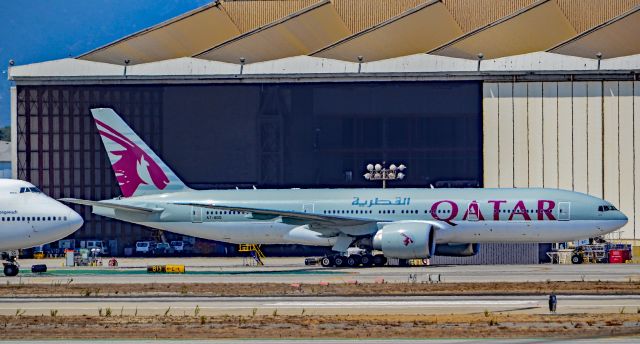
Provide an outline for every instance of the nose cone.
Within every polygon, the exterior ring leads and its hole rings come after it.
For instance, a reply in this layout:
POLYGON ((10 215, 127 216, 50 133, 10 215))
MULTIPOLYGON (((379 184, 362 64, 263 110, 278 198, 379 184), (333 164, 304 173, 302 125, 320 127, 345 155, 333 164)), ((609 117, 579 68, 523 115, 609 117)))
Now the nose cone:
POLYGON ((619 213, 617 217, 622 223, 622 226, 626 225, 628 222, 628 218, 625 214, 620 211, 617 212, 619 213))
POLYGON ((68 217, 68 219, 69 229, 73 231, 70 233, 72 233, 76 231, 83 225, 84 221, 82 217, 76 212, 73 210, 71 208, 68 217))
POLYGON ((608 219, 602 227, 605 231, 605 233, 610 233, 614 231, 618 230, 623 227, 628 223, 628 217, 623 213, 618 210, 616 211, 610 211, 608 215, 608 219))

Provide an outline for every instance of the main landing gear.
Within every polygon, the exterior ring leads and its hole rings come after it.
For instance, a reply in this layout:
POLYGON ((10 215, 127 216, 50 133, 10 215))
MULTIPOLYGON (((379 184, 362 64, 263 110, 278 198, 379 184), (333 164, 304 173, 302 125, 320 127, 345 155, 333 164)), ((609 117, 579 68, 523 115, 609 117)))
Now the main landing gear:
POLYGON ((364 255, 356 254, 349 255, 347 256, 338 254, 336 255, 329 255, 324 257, 320 260, 320 264, 324 267, 349 267, 354 268, 361 267, 382 266, 387 263, 387 259, 384 255, 380 254, 373 255, 369 254, 362 254, 364 255))
POLYGON ((2 253, 2 259, 6 262, 3 262, 4 268, 4 275, 8 277, 12 277, 16 276, 19 272, 19 265, 17 261, 17 255, 13 255, 9 253, 2 253))

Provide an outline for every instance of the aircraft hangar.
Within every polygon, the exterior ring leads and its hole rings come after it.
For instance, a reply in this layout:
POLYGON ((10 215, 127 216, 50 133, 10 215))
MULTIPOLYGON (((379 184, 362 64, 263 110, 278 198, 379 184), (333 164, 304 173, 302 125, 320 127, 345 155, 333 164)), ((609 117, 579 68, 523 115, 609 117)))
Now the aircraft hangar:
MULTIPOLYGON (((13 177, 32 181, 51 196, 102 199, 118 196, 118 187, 88 111, 92 106, 109 106, 117 110, 186 183, 196 188, 377 187, 361 177, 368 162, 402 162, 410 168, 406 179, 390 187, 466 186, 501 187, 547 187, 577 190, 610 200, 630 217, 629 224, 609 238, 640 246, 640 169, 640 88, 640 0, 474 0, 220 0, 73 58, 10 67, 9 76, 15 83, 12 94, 13 177)), ((118 239, 117 251, 149 235, 135 226, 95 216, 87 209, 77 208, 86 220, 84 228, 74 237, 118 239)), ((454 262, 497 263, 536 263, 539 245, 486 245, 478 256, 454 262)))

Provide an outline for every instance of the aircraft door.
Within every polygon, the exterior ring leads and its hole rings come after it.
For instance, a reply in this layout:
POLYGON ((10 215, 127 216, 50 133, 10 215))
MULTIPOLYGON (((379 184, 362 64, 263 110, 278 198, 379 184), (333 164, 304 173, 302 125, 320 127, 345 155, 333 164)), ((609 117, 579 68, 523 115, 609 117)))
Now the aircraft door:
POLYGON ((570 220, 570 202, 559 202, 558 205, 558 220, 563 221, 564 221, 570 220))
POLYGON ((191 219, 192 223, 201 223, 202 221, 202 215, 203 209, 200 207, 196 207, 192 206, 191 209, 191 219))
POLYGON ((307 204, 303 204, 303 210, 302 208, 303 213, 313 213, 314 211, 314 205, 313 203, 309 203, 307 204))

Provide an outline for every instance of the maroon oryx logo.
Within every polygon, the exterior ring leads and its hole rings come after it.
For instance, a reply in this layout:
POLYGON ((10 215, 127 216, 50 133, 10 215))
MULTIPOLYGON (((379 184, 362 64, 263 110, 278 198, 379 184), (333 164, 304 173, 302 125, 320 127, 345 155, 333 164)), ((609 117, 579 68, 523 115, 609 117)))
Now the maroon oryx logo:
POLYGON ((153 183, 157 189, 162 190, 169 184, 169 179, 162 169, 146 152, 127 137, 108 125, 99 120, 95 119, 98 129, 100 135, 118 144, 122 149, 109 151, 110 153, 118 157, 118 160, 112 164, 112 166, 124 197, 129 197, 133 195, 141 184, 150 185, 148 184, 153 183), (139 170, 147 169, 149 177, 144 178, 139 174, 139 170), (151 180, 146 180, 150 177, 151 180))
POLYGON ((403 233, 399 233, 404 237, 403 242, 404 246, 407 246, 414 243, 414 240, 410 237, 407 235, 403 233))

